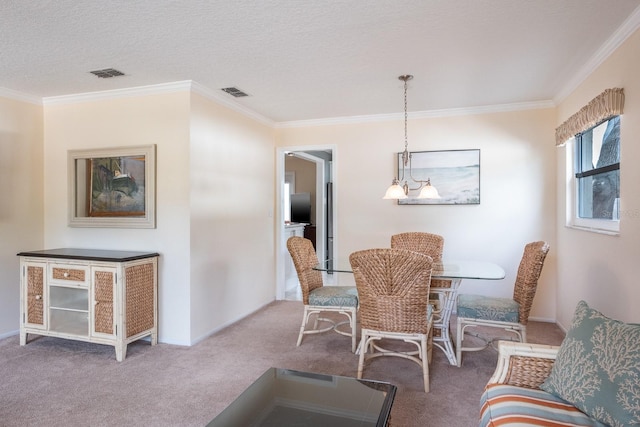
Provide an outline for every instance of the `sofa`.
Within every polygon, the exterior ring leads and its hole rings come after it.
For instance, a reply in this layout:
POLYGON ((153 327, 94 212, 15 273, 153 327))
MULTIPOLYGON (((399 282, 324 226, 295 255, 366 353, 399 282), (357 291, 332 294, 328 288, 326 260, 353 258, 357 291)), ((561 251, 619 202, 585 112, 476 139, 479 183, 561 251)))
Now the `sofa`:
POLYGON ((627 426, 640 425, 640 325, 620 322, 609 318, 580 301, 577 306, 571 326, 560 346, 501 341, 497 345, 499 354, 496 369, 482 393, 479 426, 511 426, 520 425, 569 426, 627 426))

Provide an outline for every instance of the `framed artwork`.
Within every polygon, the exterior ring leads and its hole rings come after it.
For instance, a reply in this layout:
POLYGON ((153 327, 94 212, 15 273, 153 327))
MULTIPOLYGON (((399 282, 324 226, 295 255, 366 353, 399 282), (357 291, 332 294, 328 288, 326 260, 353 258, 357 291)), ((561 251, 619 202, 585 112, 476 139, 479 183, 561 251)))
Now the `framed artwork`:
POLYGON ((90 217, 117 217, 121 216, 132 217, 140 217, 145 215, 145 179, 146 155, 133 155, 131 156, 120 156, 90 159, 89 168, 90 185, 88 189, 89 193, 87 197, 89 204, 88 212, 90 217))
POLYGON ((69 171, 70 191, 69 226, 87 227, 155 228, 155 145, 93 150, 69 150, 69 171))
MULTIPOLYGON (((410 191, 407 199, 398 200, 399 205, 445 205, 480 204, 480 149, 470 149, 467 150, 425 151, 411 153, 411 176, 416 180, 425 181, 429 179, 432 186, 436 188, 441 199, 417 199, 418 191, 410 191)), ((408 182, 410 189, 418 187, 416 183, 411 180, 409 168, 405 167, 405 178, 408 182)), ((401 152, 398 156, 398 167, 402 172, 402 165, 401 152)))

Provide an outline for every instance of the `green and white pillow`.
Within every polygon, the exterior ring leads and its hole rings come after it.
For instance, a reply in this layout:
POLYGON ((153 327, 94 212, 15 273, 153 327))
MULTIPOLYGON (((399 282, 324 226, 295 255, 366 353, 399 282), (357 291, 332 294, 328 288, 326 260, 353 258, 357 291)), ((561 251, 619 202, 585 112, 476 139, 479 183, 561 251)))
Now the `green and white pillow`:
POLYGON ((571 326, 560 348, 550 376, 545 381, 540 388, 569 402, 594 419, 614 427, 640 425, 640 325, 628 324, 608 318, 590 307, 584 301, 580 301, 577 306, 571 326))

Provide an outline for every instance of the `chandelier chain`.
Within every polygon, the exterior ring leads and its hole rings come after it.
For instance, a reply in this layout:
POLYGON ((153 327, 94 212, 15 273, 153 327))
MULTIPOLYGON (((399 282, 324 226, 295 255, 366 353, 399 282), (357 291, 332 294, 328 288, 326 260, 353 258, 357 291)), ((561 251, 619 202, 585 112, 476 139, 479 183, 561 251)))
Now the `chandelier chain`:
POLYGON ((414 77, 408 74, 397 77, 404 82, 404 149, 399 160, 401 160, 396 177, 393 178, 391 187, 388 188, 384 198, 387 199, 406 199, 410 191, 420 190, 420 194, 416 197, 419 199, 427 198, 432 199, 439 199, 440 197, 436 189, 430 184, 430 177, 425 180, 414 178, 412 168, 411 161, 412 153, 408 151, 408 101, 407 103, 408 81, 414 77), (410 180, 418 186, 414 188, 410 188, 408 182, 410 180), (407 168, 408 170, 408 177, 404 175, 407 168))
POLYGON ((404 147, 406 152, 408 146, 407 127, 408 116, 407 109, 407 81, 405 78, 404 85, 404 125, 405 143, 404 147))

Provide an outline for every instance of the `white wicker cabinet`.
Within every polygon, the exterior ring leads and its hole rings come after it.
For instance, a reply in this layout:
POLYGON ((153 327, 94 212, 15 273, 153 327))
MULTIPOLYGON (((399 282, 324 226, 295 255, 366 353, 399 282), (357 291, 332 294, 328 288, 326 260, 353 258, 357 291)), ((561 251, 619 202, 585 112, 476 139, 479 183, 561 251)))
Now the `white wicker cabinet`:
POLYGON ((44 335, 115 346, 116 360, 121 361, 125 358, 128 343, 150 335, 152 346, 157 342, 157 253, 64 248, 20 253, 21 302, 20 307, 20 345, 26 345, 28 334, 44 335))

